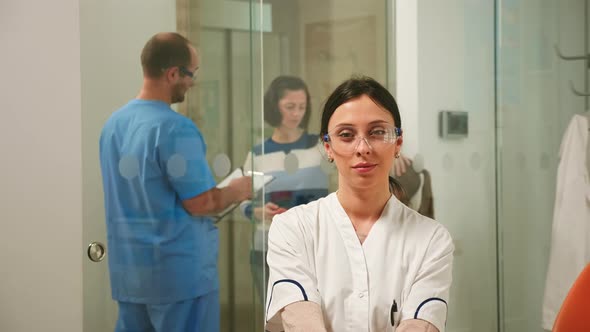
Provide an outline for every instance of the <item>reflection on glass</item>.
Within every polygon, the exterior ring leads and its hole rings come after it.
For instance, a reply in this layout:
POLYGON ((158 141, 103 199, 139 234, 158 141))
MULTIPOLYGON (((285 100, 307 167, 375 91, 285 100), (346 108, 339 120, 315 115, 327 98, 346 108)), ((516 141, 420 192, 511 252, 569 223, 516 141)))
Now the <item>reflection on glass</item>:
POLYGON ((264 119, 273 129, 272 133, 262 144, 256 145, 248 155, 244 166, 245 170, 253 169, 275 177, 274 181, 267 186, 263 196, 254 201, 243 204, 244 214, 258 222, 251 253, 252 274, 261 303, 264 302, 268 269, 265 261, 267 244, 266 239, 268 228, 273 216, 284 212, 292 207, 313 201, 328 194, 328 178, 319 165, 323 158, 318 149, 319 140, 317 134, 309 134, 306 129, 311 115, 310 95, 306 84, 300 78, 292 76, 279 76, 273 80, 264 96, 264 119))
POLYGON ((217 177, 224 177, 228 174, 229 174, 231 167, 231 162, 229 158, 226 153, 223 153, 216 155, 213 161, 213 167, 212 167, 214 172, 217 177))
POLYGON ((565 265, 576 261, 576 250, 585 250, 578 241, 551 243, 552 238, 562 238, 554 233, 558 223, 570 229, 575 222, 574 218, 568 217, 568 223, 562 223, 558 217, 557 190, 559 157, 563 137, 569 122, 575 114, 586 110, 585 99, 570 92, 569 81, 581 88, 587 73, 582 62, 561 60, 555 53, 554 44, 569 55, 585 54, 584 43, 590 32, 585 24, 590 14, 587 1, 534 1, 524 8, 517 1, 498 1, 497 28, 502 32, 497 41, 497 108, 501 121, 497 131, 499 146, 499 200, 500 212, 498 226, 502 240, 497 248, 502 258, 499 271, 501 309, 500 313, 501 329, 506 332, 551 330, 562 300, 575 277, 565 265), (559 267, 552 271, 550 267, 550 254, 556 247, 569 252, 562 257, 558 256, 559 267))
POLYGON ((284 1, 178 0, 178 29, 187 33, 188 37, 198 45, 201 63, 195 88, 180 111, 185 113, 198 124, 207 143, 207 159, 220 180, 222 171, 216 168, 219 153, 227 154, 232 168, 243 163, 245 169, 280 175, 265 188, 256 199, 243 205, 240 213, 234 213, 218 224, 220 237, 220 254, 219 261, 222 331, 263 331, 266 266, 264 260, 266 232, 273 215, 295 205, 305 203, 327 194, 337 181, 333 166, 322 157, 317 137, 320 122, 318 110, 330 91, 353 74, 363 74, 375 77, 382 83, 386 83, 386 19, 385 2, 381 0, 361 2, 350 0, 313 1, 309 0, 284 1), (288 99, 284 90, 276 89, 275 119, 269 118, 263 95, 278 77, 297 77, 307 88, 290 88, 288 99), (278 104, 280 99, 290 100, 280 113, 278 104), (301 109, 301 100, 305 100, 305 107, 301 109))
POLYGON ((299 163, 297 155, 293 153, 290 153, 285 156, 284 164, 284 168, 285 170, 288 174, 292 174, 296 173, 299 168, 299 163))

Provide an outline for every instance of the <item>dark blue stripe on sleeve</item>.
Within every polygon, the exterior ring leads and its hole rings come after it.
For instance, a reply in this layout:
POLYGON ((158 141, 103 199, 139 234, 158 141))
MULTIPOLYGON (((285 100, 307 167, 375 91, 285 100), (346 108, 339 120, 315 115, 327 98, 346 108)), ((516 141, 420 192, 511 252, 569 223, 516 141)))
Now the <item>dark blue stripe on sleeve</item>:
MULTIPOLYGON (((300 289, 303 296, 304 301, 308 301, 308 297, 304 289, 300 283, 294 280, 290 279, 282 279, 275 282, 274 282, 273 286, 271 290, 271 294, 269 299, 268 304, 265 315, 267 314, 271 303, 272 303, 272 298, 274 290, 274 288, 277 284, 285 282, 294 284, 295 285, 300 289)), ((266 317, 265 321, 268 321, 268 317, 266 317)))
POLYGON ((434 297, 433 298, 429 298, 424 301, 420 304, 416 310, 414 317, 414 319, 418 319, 418 315, 421 308, 427 303, 433 301, 440 301, 444 303, 447 308, 447 313, 448 311, 448 305, 446 301, 440 298, 434 297))

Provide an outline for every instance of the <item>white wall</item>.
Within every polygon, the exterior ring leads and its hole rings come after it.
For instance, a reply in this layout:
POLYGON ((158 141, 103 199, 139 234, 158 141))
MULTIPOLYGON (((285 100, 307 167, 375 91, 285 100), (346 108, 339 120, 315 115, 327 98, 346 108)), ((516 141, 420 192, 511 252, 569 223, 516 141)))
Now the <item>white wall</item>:
POLYGON ((0 234, 0 249, 3 266, 0 275, 0 331, 81 331, 84 317, 86 330, 106 331, 105 326, 111 326, 114 320, 106 273, 106 263, 90 264, 83 252, 91 239, 105 242, 97 143, 100 127, 109 114, 137 93, 141 79, 139 53, 146 40, 156 31, 175 31, 175 3, 158 1, 146 6, 144 1, 103 1, 99 3, 71 1, 56 3, 3 2, 0 6, 0 41, 3 45, 0 107, 5 115, 0 124, 0 145, 4 156, 1 168, 0 217, 6 227, 0 234), (84 300, 82 273, 84 268, 84 300))
MULTIPOLYGON (((143 47, 149 38, 159 31, 176 31, 176 5, 174 1, 112 0, 81 1, 80 10, 81 52, 82 135, 83 177, 83 246, 93 241, 100 241, 106 245, 106 241, 102 185, 98 157, 98 142, 101 129, 108 116, 138 94, 142 81, 140 54, 143 47)), ((84 273, 84 332, 100 332, 112 330, 116 319, 116 305, 111 299, 107 265, 108 258, 99 263, 94 263, 85 258, 83 263, 84 273)))
POLYGON ((0 66, 0 106, 3 116, 0 122, 0 149, 2 156, 0 171, 0 218, 3 226, 0 235, 0 330, 13 332, 48 331, 78 332, 82 330, 82 242, 82 185, 81 129, 79 7, 78 0, 66 0, 58 2, 38 1, 2 1, 0 5, 0 43, 2 47, 0 66))
POLYGON ((396 9, 397 67, 397 95, 402 113, 405 141, 404 153, 413 156, 417 154, 423 155, 425 167, 431 172, 435 207, 435 218, 450 230, 456 245, 453 285, 447 326, 449 331, 496 331, 496 279, 494 111, 494 1, 439 0, 398 0, 396 9), (441 139, 438 135, 438 113, 442 110, 459 110, 469 112, 469 136, 460 140, 441 139))

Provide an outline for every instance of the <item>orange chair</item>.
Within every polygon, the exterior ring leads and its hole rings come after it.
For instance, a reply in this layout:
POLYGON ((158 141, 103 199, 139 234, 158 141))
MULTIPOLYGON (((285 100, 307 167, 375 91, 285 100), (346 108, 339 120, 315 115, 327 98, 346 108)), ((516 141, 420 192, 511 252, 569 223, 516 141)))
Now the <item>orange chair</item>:
POLYGON ((588 264, 580 274, 569 291, 561 307, 554 324, 552 332, 590 332, 590 264, 588 264))

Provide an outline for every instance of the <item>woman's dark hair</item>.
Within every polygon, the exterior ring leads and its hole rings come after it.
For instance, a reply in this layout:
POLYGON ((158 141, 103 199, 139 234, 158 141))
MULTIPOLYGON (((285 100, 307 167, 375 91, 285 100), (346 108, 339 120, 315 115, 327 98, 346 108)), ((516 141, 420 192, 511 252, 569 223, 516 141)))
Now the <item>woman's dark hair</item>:
POLYGON ((279 76, 273 80, 267 90, 264 96, 264 119, 270 126, 277 127, 282 123, 282 116, 279 110, 279 102, 285 95, 286 90, 294 91, 303 90, 306 95, 306 110, 299 127, 305 129, 306 129, 308 124, 311 113, 311 103, 309 91, 307 86, 303 80, 297 77, 291 76, 279 76))
POLYGON ((141 56, 141 61, 144 75, 151 78, 159 78, 163 74, 163 70, 171 67, 180 66, 186 67, 190 65, 191 61, 191 56, 189 47, 190 43, 186 38, 179 34, 174 32, 168 32, 166 33, 159 33, 155 35, 147 42, 142 51, 141 56))
MULTIPOLYGON (((347 102, 365 95, 382 107, 391 113, 396 127, 402 128, 400 113, 395 99, 387 89, 374 79, 366 76, 355 76, 341 83, 332 93, 328 98, 324 105, 321 122, 320 137, 323 137, 328 131, 328 124, 331 117, 338 107, 347 102)), ((400 183, 390 176, 389 179, 389 185, 390 191, 397 197, 401 199, 404 195, 404 190, 400 183)))

